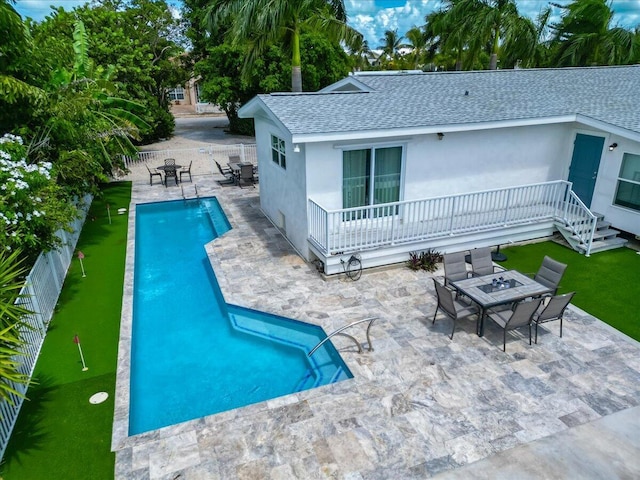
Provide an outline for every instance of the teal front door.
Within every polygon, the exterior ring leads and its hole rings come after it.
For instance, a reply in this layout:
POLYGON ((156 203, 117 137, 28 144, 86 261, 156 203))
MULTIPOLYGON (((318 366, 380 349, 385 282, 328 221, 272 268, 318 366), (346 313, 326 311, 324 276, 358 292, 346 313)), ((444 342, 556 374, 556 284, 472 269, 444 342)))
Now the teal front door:
POLYGON ((573 184, 572 189, 585 204, 588 207, 590 207, 598 172, 604 141, 604 137, 600 137, 582 134, 577 134, 574 143, 574 147, 568 180, 573 184))

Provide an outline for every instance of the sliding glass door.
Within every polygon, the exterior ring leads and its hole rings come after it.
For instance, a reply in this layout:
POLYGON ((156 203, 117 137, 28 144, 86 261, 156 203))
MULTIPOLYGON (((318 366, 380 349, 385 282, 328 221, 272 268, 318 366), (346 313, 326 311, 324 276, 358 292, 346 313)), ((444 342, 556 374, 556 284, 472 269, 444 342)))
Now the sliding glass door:
MULTIPOLYGON (((361 207, 400 201, 400 184, 402 161, 402 146, 381 148, 349 150, 343 152, 343 208, 361 207)), ((345 220, 350 220, 370 216, 388 215, 397 213, 397 208, 373 208, 345 214, 345 220)))

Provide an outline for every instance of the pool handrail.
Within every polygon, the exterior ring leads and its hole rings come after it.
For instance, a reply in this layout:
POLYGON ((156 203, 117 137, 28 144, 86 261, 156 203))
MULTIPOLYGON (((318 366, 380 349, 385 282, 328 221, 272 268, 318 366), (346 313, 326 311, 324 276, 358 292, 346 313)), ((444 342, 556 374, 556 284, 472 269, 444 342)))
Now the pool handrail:
POLYGON ((368 350, 370 353, 373 349, 370 337, 370 329, 373 323, 378 317, 371 317, 356 321, 339 328, 331 333, 325 338, 322 340, 308 353, 308 357, 310 357, 327 341, 332 337, 336 335, 342 335, 346 337, 351 338, 356 344, 358 348, 358 353, 363 353, 362 347, 358 341, 352 336, 348 334, 342 333, 342 331, 352 326, 365 322, 369 322, 366 332, 366 336, 368 345, 368 350))

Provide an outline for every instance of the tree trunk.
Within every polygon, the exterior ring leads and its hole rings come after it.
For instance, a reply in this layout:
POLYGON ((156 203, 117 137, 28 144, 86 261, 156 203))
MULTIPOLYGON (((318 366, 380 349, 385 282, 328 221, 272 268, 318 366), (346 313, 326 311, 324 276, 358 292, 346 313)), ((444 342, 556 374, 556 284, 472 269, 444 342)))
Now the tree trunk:
POLYGON ((496 70, 497 68, 497 55, 496 53, 492 53, 490 57, 489 70, 496 70))
POLYGON ((293 66, 292 69, 292 92, 302 92, 302 84, 301 67, 299 66, 293 66))
POLYGON ((293 30, 292 47, 292 92, 302 92, 301 60, 300 53, 300 40, 299 33, 297 29, 293 30))

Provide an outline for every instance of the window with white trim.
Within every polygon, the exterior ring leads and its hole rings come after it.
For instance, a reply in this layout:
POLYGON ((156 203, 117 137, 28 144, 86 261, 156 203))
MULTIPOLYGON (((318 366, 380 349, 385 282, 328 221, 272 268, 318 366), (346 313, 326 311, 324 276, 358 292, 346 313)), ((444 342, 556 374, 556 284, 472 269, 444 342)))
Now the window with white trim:
POLYGON ((185 97, 184 92, 184 88, 182 87, 177 87, 172 89, 168 90, 168 95, 169 99, 173 101, 178 100, 184 100, 185 97))
POLYGON ((271 138, 272 158, 273 162, 277 164, 284 169, 286 169, 286 158, 285 141, 271 134, 271 138))
POLYGON ((622 162, 618 178, 614 204, 640 211, 640 155, 625 153, 622 162))

